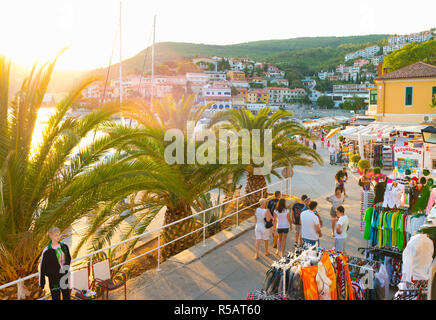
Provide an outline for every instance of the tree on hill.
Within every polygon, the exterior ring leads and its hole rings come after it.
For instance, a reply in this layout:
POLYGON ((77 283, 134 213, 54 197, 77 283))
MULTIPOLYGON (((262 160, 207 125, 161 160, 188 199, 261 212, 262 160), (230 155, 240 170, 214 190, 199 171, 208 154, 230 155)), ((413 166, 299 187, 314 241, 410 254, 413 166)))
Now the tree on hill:
POLYGON ((429 64, 436 65, 436 40, 430 40, 419 44, 415 42, 407 45, 402 48, 391 53, 384 57, 383 62, 383 68, 388 68, 390 72, 394 71, 417 62, 421 61, 429 64))
POLYGON ((185 74, 189 72, 199 72, 201 71, 199 67, 197 65, 190 61, 180 61, 178 65, 176 71, 177 69, 177 74, 185 74))
POLYGON ((161 64, 157 66, 156 67, 156 74, 163 75, 173 75, 174 73, 167 64, 161 64))
POLYGON ((218 62, 217 69, 219 71, 223 71, 230 70, 230 64, 228 60, 223 58, 218 62))
POLYGON ((327 80, 322 80, 318 78, 316 80, 316 84, 315 89, 322 92, 329 91, 331 91, 333 86, 333 84, 330 80, 326 79, 327 80))
POLYGON ((320 96, 317 100, 317 105, 322 108, 331 109, 334 107, 334 102, 332 98, 328 96, 320 96))
POLYGON ((312 103, 309 97, 310 96, 305 95, 303 99, 302 98, 302 103, 305 104, 309 105, 310 104, 312 103))
POLYGON ((354 97, 350 100, 345 100, 343 104, 341 104, 341 108, 345 110, 353 110, 355 111, 363 109, 365 106, 364 99, 356 96, 352 96, 354 97))

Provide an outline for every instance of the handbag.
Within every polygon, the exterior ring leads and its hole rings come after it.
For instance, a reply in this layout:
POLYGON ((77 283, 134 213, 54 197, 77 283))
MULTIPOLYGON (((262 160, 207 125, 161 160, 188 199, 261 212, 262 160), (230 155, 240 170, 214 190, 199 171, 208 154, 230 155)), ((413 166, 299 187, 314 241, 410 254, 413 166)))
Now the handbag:
POLYGON ((268 222, 266 219, 267 218, 264 218, 265 224, 265 228, 269 229, 270 228, 273 226, 273 221, 271 218, 268 222))

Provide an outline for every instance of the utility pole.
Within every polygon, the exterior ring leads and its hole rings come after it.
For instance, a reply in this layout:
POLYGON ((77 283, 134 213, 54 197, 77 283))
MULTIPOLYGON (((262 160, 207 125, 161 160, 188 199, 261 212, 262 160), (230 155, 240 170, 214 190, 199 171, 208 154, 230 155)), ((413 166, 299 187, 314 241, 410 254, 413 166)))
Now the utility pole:
POLYGON ((151 110, 153 113, 153 107, 154 89, 154 65, 155 53, 154 49, 155 45, 155 39, 156 21, 156 15, 154 15, 153 30, 153 36, 152 55, 152 72, 151 91, 151 95, 150 102, 151 110))
POLYGON ((120 11, 119 22, 120 40, 120 51, 119 56, 120 54, 120 61, 119 72, 120 82, 119 86, 120 94, 119 98, 120 100, 120 106, 121 106, 123 99, 122 77, 122 1, 120 0, 120 11))

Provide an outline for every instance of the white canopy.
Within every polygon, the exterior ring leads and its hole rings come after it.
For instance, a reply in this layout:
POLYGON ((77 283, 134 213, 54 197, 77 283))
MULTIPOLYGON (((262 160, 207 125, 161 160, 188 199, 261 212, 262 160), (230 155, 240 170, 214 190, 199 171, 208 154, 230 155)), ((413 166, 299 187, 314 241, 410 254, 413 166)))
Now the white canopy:
POLYGON ((378 122, 374 122, 364 126, 355 127, 347 128, 340 133, 345 137, 352 140, 357 140, 359 135, 361 136, 362 140, 373 140, 377 139, 378 130, 382 131, 381 139, 387 139, 392 131, 413 132, 419 133, 424 126, 413 126, 402 124, 397 124, 378 122))

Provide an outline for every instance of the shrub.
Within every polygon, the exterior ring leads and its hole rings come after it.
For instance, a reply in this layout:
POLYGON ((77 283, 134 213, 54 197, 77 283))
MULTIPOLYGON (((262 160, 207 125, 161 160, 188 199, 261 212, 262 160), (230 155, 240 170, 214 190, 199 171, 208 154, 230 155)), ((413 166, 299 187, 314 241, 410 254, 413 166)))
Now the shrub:
POLYGON ((423 171, 423 175, 425 176, 429 176, 430 175, 430 171, 428 169, 424 169, 423 171))
POLYGON ((358 163, 359 162, 361 158, 359 154, 354 154, 350 157, 350 161, 354 163, 358 163))
POLYGON ((338 140, 342 142, 344 138, 342 135, 338 137, 338 140))
POLYGON ((358 167, 362 170, 371 168, 370 167, 370 161, 366 159, 362 159, 358 161, 358 167))
POLYGON ((381 168, 380 167, 376 167, 373 169, 373 173, 376 174, 380 174, 381 172, 381 168))

